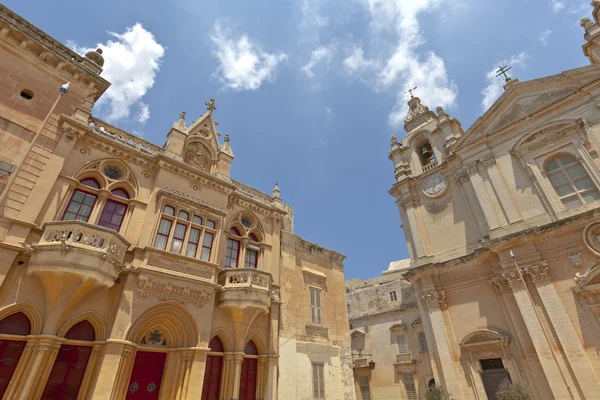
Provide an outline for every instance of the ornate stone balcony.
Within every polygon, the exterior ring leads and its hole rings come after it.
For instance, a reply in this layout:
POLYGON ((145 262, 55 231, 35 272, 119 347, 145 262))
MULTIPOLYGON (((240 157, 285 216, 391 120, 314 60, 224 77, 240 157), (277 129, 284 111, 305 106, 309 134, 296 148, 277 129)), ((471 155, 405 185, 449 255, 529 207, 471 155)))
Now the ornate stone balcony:
POLYGON ((354 369, 358 369, 365 368, 374 369, 375 367, 375 362, 371 361, 366 357, 360 357, 360 356, 354 360, 354 369))
POLYGON ((238 309, 253 308, 268 312, 271 305, 271 297, 273 293, 271 289, 272 277, 270 273, 252 268, 235 268, 223 270, 219 274, 218 282, 222 287, 222 292, 218 295, 217 302, 220 307, 236 308, 238 309))
POLYGON ((410 374, 415 372, 415 366, 416 360, 413 360, 412 353, 401 353, 396 355, 396 361, 394 365, 397 371, 401 373, 405 373, 410 374))
POLYGON ((47 279, 54 281, 54 277, 67 275, 77 277, 99 286, 112 287, 122 268, 122 263, 129 244, 121 235, 114 231, 106 228, 79 221, 58 221, 45 223, 43 235, 38 244, 32 246, 34 251, 28 270, 29 274, 40 275, 43 281, 47 279))

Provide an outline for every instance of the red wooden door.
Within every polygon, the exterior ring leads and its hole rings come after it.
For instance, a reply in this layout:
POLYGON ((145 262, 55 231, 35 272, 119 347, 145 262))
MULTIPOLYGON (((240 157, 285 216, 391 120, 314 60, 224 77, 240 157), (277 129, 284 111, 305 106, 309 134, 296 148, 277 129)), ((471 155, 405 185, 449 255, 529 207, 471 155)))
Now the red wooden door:
POLYGON ((244 358, 242 364, 240 387, 239 400, 256 400, 256 391, 257 369, 257 359, 244 358))
POLYGON ((207 356, 205 375, 204 379, 202 396, 202 400, 211 400, 218 399, 220 394, 220 389, 223 358, 223 356, 207 356))
POLYGON ((42 395, 42 400, 76 400, 87 365, 92 348, 86 346, 62 345, 59 351, 49 377, 44 391, 42 395))
POLYGON ((3 397, 21 356, 26 344, 26 341, 16 341, 0 340, 0 398, 3 397))
POLYGON ((137 351, 136 356, 127 391, 126 400, 156 400, 159 398, 160 386, 166 359, 166 353, 154 352, 149 352, 137 351))

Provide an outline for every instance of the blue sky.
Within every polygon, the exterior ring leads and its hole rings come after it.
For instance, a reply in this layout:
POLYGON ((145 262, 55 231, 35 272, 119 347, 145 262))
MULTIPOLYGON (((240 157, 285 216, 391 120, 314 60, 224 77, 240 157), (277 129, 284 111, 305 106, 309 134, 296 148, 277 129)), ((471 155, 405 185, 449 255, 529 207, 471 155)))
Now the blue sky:
POLYGON ((460 120, 465 130, 501 92, 502 81, 492 73, 500 63, 512 64, 512 75, 523 81, 553 74, 588 64, 581 51, 583 32, 578 20, 592 13, 588 0, 411 0, 240 0, 163 2, 154 0, 104 1, 99 2, 3 0, 7 6, 60 41, 80 51, 102 44, 106 58, 104 76, 114 84, 94 113, 161 146, 180 111, 186 109, 188 124, 205 111, 204 102, 214 96, 218 110, 214 114, 221 132, 230 134, 234 154, 232 177, 269 194, 278 179, 284 200, 295 208, 295 234, 346 255, 346 279, 377 276, 393 260, 407 257, 399 214, 393 198, 386 192, 394 182, 392 163, 387 159, 391 133, 402 137, 407 87, 418 86, 416 93, 432 109, 442 104, 446 112, 460 120))

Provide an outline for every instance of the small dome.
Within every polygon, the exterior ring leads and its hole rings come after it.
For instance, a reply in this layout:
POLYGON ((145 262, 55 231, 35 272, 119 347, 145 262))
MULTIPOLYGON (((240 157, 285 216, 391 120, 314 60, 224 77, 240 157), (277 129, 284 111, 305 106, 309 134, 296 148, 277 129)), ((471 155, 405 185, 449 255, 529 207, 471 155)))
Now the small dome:
POLYGON ((89 59, 97 65, 101 67, 102 67, 104 63, 104 59, 102 55, 102 49, 99 48, 94 51, 92 50, 86 53, 85 57, 89 59))

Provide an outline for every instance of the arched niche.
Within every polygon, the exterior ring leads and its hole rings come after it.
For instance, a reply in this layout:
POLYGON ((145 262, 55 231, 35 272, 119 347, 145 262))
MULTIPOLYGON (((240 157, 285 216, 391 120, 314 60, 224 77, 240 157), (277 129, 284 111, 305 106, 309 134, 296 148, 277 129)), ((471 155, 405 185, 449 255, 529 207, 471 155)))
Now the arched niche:
POLYGON ((183 307, 176 303, 167 302, 156 305, 147 310, 138 317, 129 330, 126 336, 129 341, 140 344, 142 343, 142 339, 146 338, 149 333, 158 330, 164 337, 164 342, 160 343, 166 343, 166 347, 175 348, 182 348, 195 347, 197 342, 198 332, 196 325, 191 315, 183 307))

